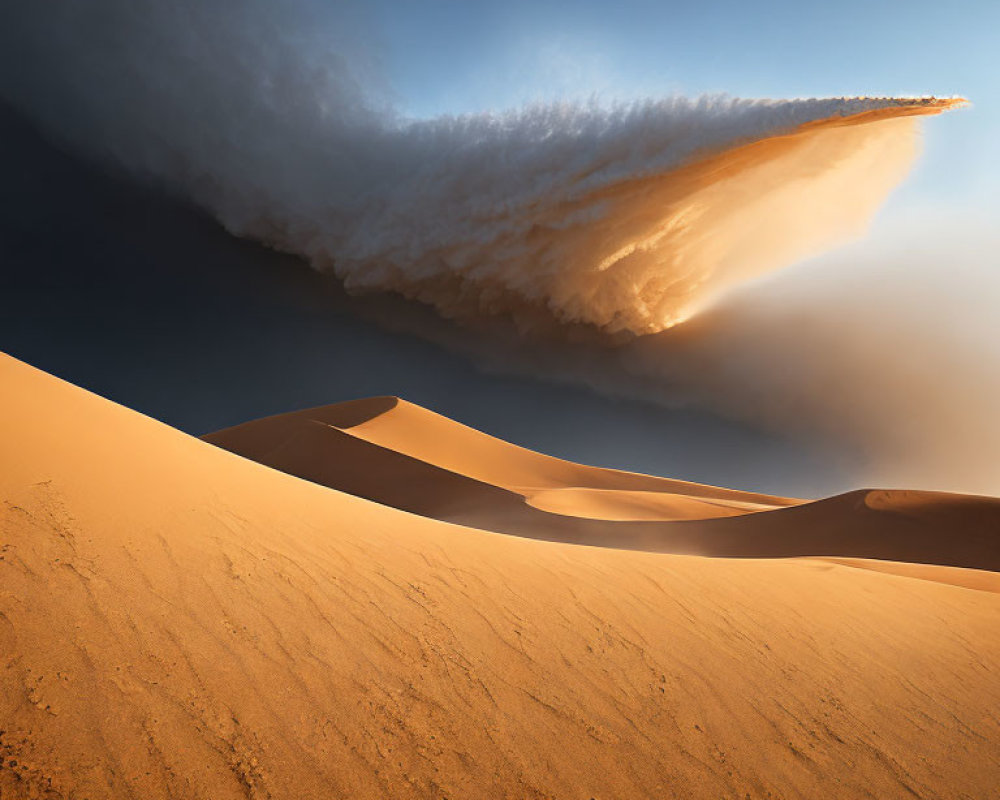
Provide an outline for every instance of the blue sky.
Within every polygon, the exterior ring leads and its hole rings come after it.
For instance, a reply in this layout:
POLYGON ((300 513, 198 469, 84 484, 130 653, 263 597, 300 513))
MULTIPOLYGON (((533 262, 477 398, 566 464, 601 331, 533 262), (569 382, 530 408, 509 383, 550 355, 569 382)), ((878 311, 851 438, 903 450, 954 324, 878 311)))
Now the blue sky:
POLYGON ((526 102, 585 98, 594 94, 605 99, 716 92, 745 96, 784 97, 861 94, 962 94, 974 100, 974 107, 927 124, 927 154, 900 195, 914 201, 983 206, 1000 198, 1000 2, 795 2, 653 2, 643 0, 560 2, 556 0, 488 2, 374 0, 369 6, 381 47, 383 67, 401 111, 414 116, 505 108, 526 102))

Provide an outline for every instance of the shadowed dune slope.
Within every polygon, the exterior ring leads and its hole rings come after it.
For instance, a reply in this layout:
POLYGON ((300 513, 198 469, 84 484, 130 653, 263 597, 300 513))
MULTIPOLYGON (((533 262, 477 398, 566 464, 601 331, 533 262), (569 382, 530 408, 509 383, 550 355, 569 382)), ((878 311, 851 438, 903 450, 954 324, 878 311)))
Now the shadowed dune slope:
POLYGON ((992 797, 1000 783, 1000 643, 996 635, 1000 595, 822 562, 720 560, 572 546, 480 532, 401 513, 251 463, 3 357, 0 402, 0 532, 0 793, 17 798, 427 798, 992 797))
POLYGON ((563 542, 700 555, 753 557, 830 556, 923 563, 1000 571, 1000 500, 942 493, 889 490, 861 490, 818 501, 805 502, 575 464, 517 447, 397 398, 372 398, 265 418, 206 436, 207 441, 286 473, 406 511, 483 529, 563 542))

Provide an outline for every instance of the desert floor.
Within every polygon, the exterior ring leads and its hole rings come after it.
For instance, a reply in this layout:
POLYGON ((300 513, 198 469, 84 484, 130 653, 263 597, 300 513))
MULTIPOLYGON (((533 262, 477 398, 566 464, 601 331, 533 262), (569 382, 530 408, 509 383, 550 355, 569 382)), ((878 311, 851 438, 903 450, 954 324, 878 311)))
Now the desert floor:
POLYGON ((866 490, 813 503, 571 464, 509 445, 394 398, 378 398, 257 421, 198 440, 4 356, 0 361, 0 797, 5 798, 655 798, 1000 797, 1000 503, 988 498, 866 490))

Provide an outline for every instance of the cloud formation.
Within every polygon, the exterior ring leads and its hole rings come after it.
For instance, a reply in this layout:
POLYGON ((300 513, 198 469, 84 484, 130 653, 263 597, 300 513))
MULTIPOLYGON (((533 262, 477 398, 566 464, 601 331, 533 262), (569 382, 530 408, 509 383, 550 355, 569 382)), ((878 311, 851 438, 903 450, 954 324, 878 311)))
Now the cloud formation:
POLYGON ((948 382, 936 382, 901 343, 892 358, 875 358, 865 342, 884 341, 885 306, 848 297, 839 305, 807 293, 773 299, 770 286, 728 301, 726 293, 860 233, 891 189, 904 177, 918 151, 917 118, 956 104, 932 99, 862 98, 751 100, 717 97, 652 99, 617 105, 552 103, 510 111, 416 120, 401 118, 386 98, 359 7, 349 2, 158 0, 55 0, 7 5, 0 20, 0 95, 61 144, 161 186, 211 212, 229 231, 299 255, 319 270, 335 274, 351 292, 398 293, 474 330, 500 321, 517 335, 504 340, 416 323, 422 332, 491 363, 668 403, 691 401, 761 424, 855 444, 870 456, 866 477, 996 491, 1000 477, 962 460, 1000 393, 993 382, 973 393, 977 364, 957 345, 943 346, 915 321, 934 312, 894 316, 920 351, 951 372, 948 382), (951 420, 932 446, 914 446, 916 428, 932 419, 951 420), (841 324, 846 310, 868 309, 855 324, 841 324))
POLYGON ((711 97, 650 100, 617 106, 562 104, 427 120, 402 120, 375 88, 372 58, 343 25, 357 15, 349 4, 262 2, 102 0, 87 4, 57 0, 44 4, 24 4, 9 13, 1 35, 4 96, 64 142, 158 182, 207 208, 232 232, 302 256, 318 269, 334 273, 351 291, 391 291, 432 306, 442 315, 466 321, 496 315, 512 317, 522 329, 580 324, 611 334, 656 333, 684 320, 728 286, 794 262, 857 232, 906 171, 916 150, 912 115, 939 111, 944 102, 874 98, 777 101, 711 97))

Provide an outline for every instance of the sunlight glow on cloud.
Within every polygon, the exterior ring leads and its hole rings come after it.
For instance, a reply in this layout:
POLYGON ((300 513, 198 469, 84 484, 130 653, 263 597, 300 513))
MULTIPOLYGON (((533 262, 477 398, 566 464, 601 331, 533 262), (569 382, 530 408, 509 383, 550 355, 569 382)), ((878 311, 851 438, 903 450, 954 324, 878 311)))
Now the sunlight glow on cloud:
POLYGON ((907 170, 916 150, 911 114, 938 113, 948 102, 889 98, 750 100, 715 97, 653 99, 613 105, 567 103, 530 106, 520 110, 413 121, 400 118, 369 89, 348 48, 340 53, 311 24, 312 5, 250 3, 235 20, 221 4, 101 1, 102 15, 65 1, 25 10, 6 35, 5 50, 19 60, 28 79, 6 87, 8 97, 69 143, 165 185, 213 212, 230 231, 303 256, 320 271, 333 272, 351 291, 391 291, 432 306, 450 319, 509 316, 524 328, 579 323, 612 334, 656 333, 688 317, 730 285, 796 261, 857 232, 907 170))

